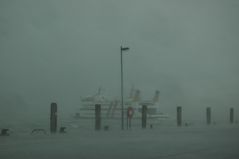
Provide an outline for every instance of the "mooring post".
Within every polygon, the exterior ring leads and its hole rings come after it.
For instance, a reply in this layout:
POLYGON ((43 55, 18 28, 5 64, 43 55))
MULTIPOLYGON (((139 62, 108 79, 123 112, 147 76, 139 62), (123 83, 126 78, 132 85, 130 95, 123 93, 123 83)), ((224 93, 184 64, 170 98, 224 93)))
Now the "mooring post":
POLYGON ((148 106, 144 105, 142 107, 142 128, 145 129, 147 124, 147 107, 148 106))
POLYGON ((55 103, 51 103, 51 108, 50 112, 51 110, 50 115, 50 129, 51 133, 56 133, 57 131, 57 104, 55 103))
POLYGON ((230 108, 230 123, 233 124, 234 122, 234 108, 230 108))
POLYGON ((208 107, 206 109, 206 119, 207 125, 210 125, 211 123, 211 109, 212 108, 208 107))
POLYGON ((95 130, 100 130, 101 128, 101 105, 100 104, 96 104, 95 107, 95 130))
POLYGON ((181 106, 177 106, 177 126, 182 126, 182 107, 181 106))

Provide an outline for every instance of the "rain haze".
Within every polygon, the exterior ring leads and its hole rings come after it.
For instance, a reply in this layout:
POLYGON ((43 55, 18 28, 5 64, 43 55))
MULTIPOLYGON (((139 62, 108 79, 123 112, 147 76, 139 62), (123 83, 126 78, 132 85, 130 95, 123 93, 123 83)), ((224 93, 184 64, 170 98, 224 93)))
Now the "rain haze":
MULTIPOLYGON (((0 123, 0 128, 24 123, 45 122, 49 123, 48 119, 51 102, 57 102, 59 113, 62 120, 72 117, 81 104, 81 98, 96 94, 100 87, 103 94, 112 99, 121 99, 121 79, 120 46, 129 47, 128 51, 123 52, 124 88, 124 98, 128 97, 132 87, 139 89, 143 100, 152 99, 156 90, 160 90, 160 110, 168 114, 171 119, 176 119, 176 106, 182 106, 185 120, 192 122, 196 120, 204 123, 206 107, 211 107, 213 122, 229 123, 229 108, 234 107, 235 121, 237 123, 239 113, 239 75, 238 71, 239 65, 239 0, 233 0, 104 0, 0 0, 0 123)), ((144 136, 141 131, 137 137, 144 136)), ((233 144, 239 146, 238 140, 233 144)), ((237 126, 235 132, 239 131, 237 126)))

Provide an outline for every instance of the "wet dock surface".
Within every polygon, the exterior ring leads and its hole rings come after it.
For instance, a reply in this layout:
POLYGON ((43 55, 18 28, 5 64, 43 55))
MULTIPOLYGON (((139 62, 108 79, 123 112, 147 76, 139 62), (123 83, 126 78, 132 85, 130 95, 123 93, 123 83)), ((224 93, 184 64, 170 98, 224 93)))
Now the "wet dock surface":
POLYGON ((239 159, 239 125, 229 125, 227 126, 215 126, 209 127, 205 126, 201 127, 184 127, 180 128, 176 127, 167 127, 143 130, 137 129, 121 131, 117 130, 101 131, 74 129, 69 130, 66 134, 57 134, 53 135, 40 133, 32 134, 24 132, 11 134, 10 136, 0 137, 0 159, 55 159, 75 158, 90 159, 108 159, 114 158, 117 159, 162 159, 198 159, 200 158, 205 159, 209 158, 222 159, 239 159))

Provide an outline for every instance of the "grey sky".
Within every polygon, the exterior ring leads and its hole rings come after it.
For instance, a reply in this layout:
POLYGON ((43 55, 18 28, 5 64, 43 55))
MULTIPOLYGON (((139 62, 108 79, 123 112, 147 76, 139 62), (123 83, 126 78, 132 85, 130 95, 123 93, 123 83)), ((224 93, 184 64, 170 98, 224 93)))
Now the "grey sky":
POLYGON ((79 97, 95 93, 99 86, 103 87, 110 96, 115 97, 119 96, 120 90, 120 45, 130 46, 130 51, 124 54, 125 82, 126 94, 133 84, 142 91, 142 95, 149 99, 157 88, 161 91, 161 105, 173 108, 177 105, 183 105, 187 107, 210 106, 238 106, 239 86, 239 75, 238 71, 239 47, 239 1, 235 0, 122 0, 8 0, 0 0, 0 87, 2 96, 8 96, 5 94, 16 94, 20 96, 31 106, 42 106, 48 108, 50 102, 56 101, 66 108, 79 105, 79 97))

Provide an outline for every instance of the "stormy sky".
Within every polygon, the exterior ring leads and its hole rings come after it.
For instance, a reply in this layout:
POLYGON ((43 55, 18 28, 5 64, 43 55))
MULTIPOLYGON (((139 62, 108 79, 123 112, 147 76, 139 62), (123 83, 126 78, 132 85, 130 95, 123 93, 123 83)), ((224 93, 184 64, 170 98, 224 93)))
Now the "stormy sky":
POLYGON ((174 110, 178 104, 192 110, 203 110, 206 106, 219 107, 223 110, 229 107, 238 107, 239 85, 238 61, 239 57, 239 0, 120 0, 0 0, 0 85, 1 107, 5 109, 10 108, 10 105, 19 105, 11 100, 21 101, 21 105, 36 109, 48 109, 51 102, 56 102, 65 110, 78 106, 80 102, 80 97, 95 94, 98 88, 102 87, 105 93, 113 98, 120 96, 120 45, 129 46, 130 50, 124 53, 124 64, 125 96, 127 96, 132 85, 141 90, 143 99, 150 99, 157 88, 161 93, 161 107, 174 110))

